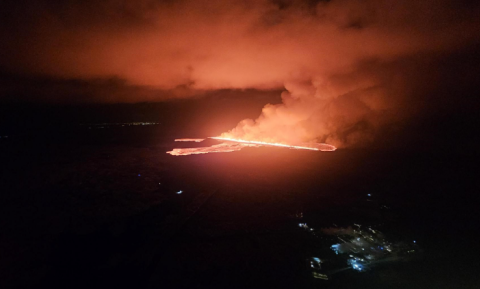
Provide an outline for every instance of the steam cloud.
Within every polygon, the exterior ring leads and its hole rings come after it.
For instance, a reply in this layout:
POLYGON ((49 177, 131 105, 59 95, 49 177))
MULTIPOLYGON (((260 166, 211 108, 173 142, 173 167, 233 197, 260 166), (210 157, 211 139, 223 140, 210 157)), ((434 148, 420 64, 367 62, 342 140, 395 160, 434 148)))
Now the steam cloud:
MULTIPOLYGON (((468 2, 442 0, 412 1, 365 0, 302 1, 288 0, 251 0, 117 1, 72 1, 57 4, 53 1, 32 1, 29 6, 7 1, 0 9, 6 24, 0 28, 0 53, 9 56, 0 58, 0 70, 21 75, 38 75, 62 79, 123 79, 128 86, 175 92, 180 88, 189 90, 244 89, 248 88, 265 89, 285 87, 281 105, 266 105, 258 119, 241 121, 237 127, 221 136, 272 142, 301 143, 311 141, 327 142, 337 146, 356 144, 370 140, 382 127, 415 113, 421 106, 416 98, 429 89, 424 77, 425 67, 436 68, 437 63, 447 55, 458 53, 476 44, 479 38, 479 6, 468 2)), ((132 93, 132 101, 155 100, 151 93, 132 93)), ((430 71, 430 82, 442 81, 438 73, 430 71)), ((168 97, 185 96, 189 93, 172 93, 168 97)))

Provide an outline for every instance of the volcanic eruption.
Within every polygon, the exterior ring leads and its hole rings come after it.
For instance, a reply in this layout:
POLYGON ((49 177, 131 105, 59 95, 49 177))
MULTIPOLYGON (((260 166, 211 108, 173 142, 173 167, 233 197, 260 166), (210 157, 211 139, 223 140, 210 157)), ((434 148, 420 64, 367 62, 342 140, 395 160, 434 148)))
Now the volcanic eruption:
MULTIPOLYGON (((480 8, 471 1, 433 0, 418 1, 356 0, 256 0, 236 1, 232 0, 130 1, 90 1, 84 6, 78 1, 67 1, 59 6, 48 2, 28 0, 27 5, 22 1, 10 1, 0 4, 4 24, 0 29, 0 54, 9 56, 0 59, 0 98, 15 102, 20 100, 74 103, 80 102, 154 102, 175 99, 194 99, 212 92, 253 90, 260 93, 281 90, 281 102, 266 103, 257 119, 239 117, 237 125, 212 131, 204 135, 231 139, 221 150, 237 150, 243 146, 278 146, 324 150, 324 143, 340 148, 368 144, 381 134, 380 143, 417 118, 446 115, 453 109, 471 111, 474 98, 461 97, 466 93, 452 93, 452 87, 464 87, 467 95, 477 88, 477 55, 480 23, 478 15, 480 8)), ((200 113, 213 119, 215 115, 207 108, 200 113)), ((182 120, 190 114, 186 108, 179 115, 182 120)))
MULTIPOLYGON (((167 153, 175 156, 179 156, 197 154, 202 154, 224 152, 231 152, 238 151, 246 147, 259 147, 264 146, 281 147, 285 148, 306 150, 319 151, 334 151, 338 148, 332 145, 321 143, 310 144, 300 145, 291 145, 280 143, 274 143, 259 141, 249 141, 240 139, 236 139, 220 137, 209 137, 212 139, 223 141, 222 143, 208 147, 186 148, 176 148, 171 151, 168 151, 167 153)), ((199 142, 204 141, 202 139, 177 139, 174 141, 188 142, 186 141, 199 142)))

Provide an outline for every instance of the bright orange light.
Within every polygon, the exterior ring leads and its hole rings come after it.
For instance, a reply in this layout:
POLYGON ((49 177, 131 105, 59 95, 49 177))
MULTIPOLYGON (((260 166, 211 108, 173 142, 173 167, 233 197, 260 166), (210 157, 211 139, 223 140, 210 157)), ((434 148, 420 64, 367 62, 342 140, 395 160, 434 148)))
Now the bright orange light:
POLYGON ((250 141, 239 139, 228 138, 220 137, 211 137, 209 138, 214 139, 228 141, 242 143, 250 144, 254 144, 268 146, 287 147, 285 148, 301 149, 319 151, 335 151, 336 147, 331 145, 325 144, 317 144, 322 146, 321 147, 321 148, 310 147, 306 146, 300 146, 290 145, 279 143, 273 143, 258 141, 250 141))
POLYGON ((171 151, 169 151, 166 153, 176 156, 180 156, 200 154, 216 153, 227 152, 231 152, 238 151, 246 147, 254 147, 258 146, 253 144, 231 143, 223 143, 215 145, 208 147, 184 148, 175 148, 171 151))
POLYGON ((181 139, 175 139, 175 142, 201 142, 205 139, 201 139, 187 138, 183 138, 181 139))
MULTIPOLYGON (((254 147, 269 146, 282 147, 294 149, 301 149, 317 151, 335 151, 337 147, 328 144, 320 143, 313 144, 310 146, 298 146, 290 145, 279 143, 273 143, 258 141, 250 141, 239 139, 228 138, 220 137, 209 137, 212 139, 224 141, 225 142, 207 147, 185 148, 175 148, 171 151, 169 151, 166 153, 176 156, 180 156, 198 154, 216 153, 223 152, 231 152, 238 151, 246 147, 254 147)), ((176 139, 176 141, 184 141, 199 142, 200 139, 189 139, 176 139)))

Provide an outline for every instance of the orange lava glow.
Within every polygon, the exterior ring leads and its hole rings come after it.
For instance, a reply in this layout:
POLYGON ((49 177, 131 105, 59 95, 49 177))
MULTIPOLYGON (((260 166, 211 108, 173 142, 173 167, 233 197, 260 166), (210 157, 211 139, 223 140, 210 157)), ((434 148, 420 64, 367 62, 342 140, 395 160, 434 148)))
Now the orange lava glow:
POLYGON ((238 151, 246 147, 257 147, 258 145, 251 144, 233 143, 223 143, 215 145, 209 147, 186 148, 176 148, 171 151, 169 151, 166 153, 176 156, 188 155, 199 154, 216 153, 223 152, 231 152, 238 151))
POLYGON ((175 139, 175 142, 201 142, 205 139, 201 139, 187 138, 182 138, 180 139, 175 139))
MULTIPOLYGON (((279 143, 272 143, 260 141, 250 141, 239 139, 228 138, 218 137, 211 137, 209 138, 220 140, 235 142, 241 143, 252 144, 267 146, 273 146, 290 148, 295 149, 315 150, 316 151, 335 151, 336 149, 337 148, 331 145, 327 145, 329 147, 321 148, 319 148, 306 146, 302 146, 290 145, 279 143)), ((326 145, 325 143, 320 145, 326 145)))
MULTIPOLYGON (((225 142, 215 145, 208 147, 186 148, 175 148, 171 151, 169 151, 166 153, 176 156, 199 154, 215 153, 222 152, 231 152, 238 151, 246 147, 255 147, 268 146, 283 147, 293 149, 300 149, 318 151, 335 151, 336 147, 332 145, 322 143, 318 143, 307 146, 302 146, 290 145, 279 143, 273 143, 258 141, 249 141, 245 140, 228 138, 218 137, 211 137, 209 138, 222 141, 226 141, 225 142)), ((186 139, 177 139, 174 141, 185 141, 200 142, 199 139, 186 139)))

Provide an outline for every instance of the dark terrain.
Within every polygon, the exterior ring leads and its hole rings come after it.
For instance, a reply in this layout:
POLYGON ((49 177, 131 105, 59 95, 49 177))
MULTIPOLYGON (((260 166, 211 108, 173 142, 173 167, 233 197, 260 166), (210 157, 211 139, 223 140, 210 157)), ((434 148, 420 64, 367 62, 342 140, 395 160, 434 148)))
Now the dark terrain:
POLYGON ((175 123, 173 116, 168 125, 164 122, 153 126, 110 127, 102 129, 79 125, 78 120, 60 125, 39 124, 35 129, 26 129, 27 125, 3 128, 9 136, 0 140, 1 236, 0 276, 1 287, 44 288, 103 288, 107 287, 146 288, 413 288, 477 288, 480 281, 477 272, 478 241, 475 237, 477 208, 472 197, 478 193, 478 155, 470 150, 446 151, 442 149, 341 149, 332 153, 324 153, 276 148, 254 148, 230 153, 175 157, 164 152, 180 145, 173 142, 175 137, 202 137, 196 130, 175 123), (298 212, 304 213, 301 221, 318 228, 354 224, 382 224, 386 233, 406 241, 416 240, 425 252, 419 260, 394 264, 362 273, 347 270, 337 274, 330 281, 314 280, 305 265, 305 259, 323 253, 330 243, 313 238, 298 226, 298 212))

